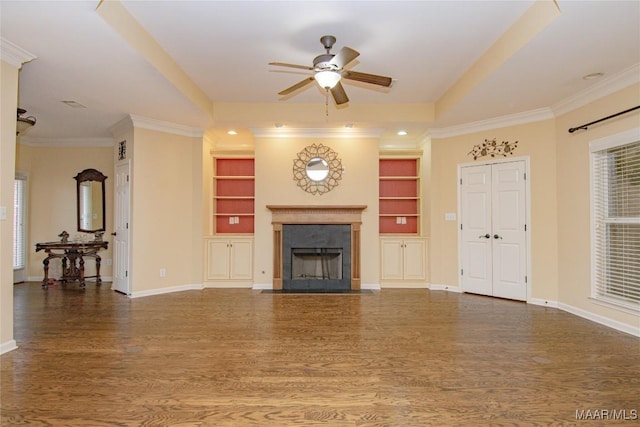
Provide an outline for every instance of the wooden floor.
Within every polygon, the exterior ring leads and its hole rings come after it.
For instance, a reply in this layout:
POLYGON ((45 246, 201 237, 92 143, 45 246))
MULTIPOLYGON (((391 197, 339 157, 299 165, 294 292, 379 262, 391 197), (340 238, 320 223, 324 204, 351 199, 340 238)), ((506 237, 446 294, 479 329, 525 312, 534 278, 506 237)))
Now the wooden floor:
POLYGON ((43 291, 38 283, 15 285, 15 338, 20 348, 1 356, 1 426, 63 426, 328 426, 577 425, 639 425, 640 399, 640 340, 559 310, 479 296, 424 290, 385 290, 368 294, 316 295, 275 294, 249 290, 205 290, 129 299, 109 289, 109 283, 80 290, 75 284, 59 285, 43 291), (577 410, 583 416, 604 410, 624 411, 627 421, 599 420, 586 422, 576 420, 577 410))

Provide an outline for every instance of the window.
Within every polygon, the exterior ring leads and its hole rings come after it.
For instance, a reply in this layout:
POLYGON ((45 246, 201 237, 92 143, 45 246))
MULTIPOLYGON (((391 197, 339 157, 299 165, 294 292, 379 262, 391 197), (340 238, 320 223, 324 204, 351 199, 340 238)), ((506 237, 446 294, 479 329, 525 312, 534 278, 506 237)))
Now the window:
POLYGON ((592 227, 592 298, 604 301, 620 306, 637 310, 640 309, 640 130, 635 130, 591 143, 592 227))
POLYGON ((24 269, 26 261, 26 232, 25 228, 26 218, 26 211, 25 207, 26 201, 26 177, 22 176, 16 176, 14 183, 14 222, 13 245, 13 266, 14 270, 19 269, 24 269))

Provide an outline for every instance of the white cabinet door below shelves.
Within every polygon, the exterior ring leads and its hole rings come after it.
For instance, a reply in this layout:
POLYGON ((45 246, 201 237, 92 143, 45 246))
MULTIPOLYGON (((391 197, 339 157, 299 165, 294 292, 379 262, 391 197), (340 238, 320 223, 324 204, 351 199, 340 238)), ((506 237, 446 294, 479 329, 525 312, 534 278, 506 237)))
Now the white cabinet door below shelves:
POLYGON ((402 246, 403 242, 402 240, 395 240, 385 239, 381 241, 382 255, 381 259, 382 267, 382 280, 403 280, 403 256, 402 254, 403 250, 402 246))
POLYGON ((426 239, 422 238, 408 238, 404 239, 384 238, 381 241, 381 280, 386 281, 425 281, 427 277, 426 258, 426 239))
POLYGON ((419 280, 421 281, 426 279, 426 267, 425 269, 426 260, 425 253, 426 255, 425 241, 421 239, 417 240, 404 240, 404 280, 419 280))
POLYGON ((253 265, 253 239, 211 239, 207 241, 207 251, 206 280, 212 281, 229 280, 251 280, 253 277, 252 273, 253 265))
POLYGON ((252 279, 252 267, 253 263, 252 254, 253 253, 252 249, 253 243, 249 240, 232 240, 230 243, 230 272, 229 279, 235 279, 248 280, 252 279))

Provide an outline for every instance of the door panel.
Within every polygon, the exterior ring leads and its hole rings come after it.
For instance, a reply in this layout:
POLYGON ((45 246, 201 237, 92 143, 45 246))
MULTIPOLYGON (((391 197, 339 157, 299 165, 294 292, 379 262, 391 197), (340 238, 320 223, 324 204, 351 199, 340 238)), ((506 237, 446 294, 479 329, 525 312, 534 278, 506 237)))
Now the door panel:
POLYGON ((461 174, 463 184, 461 188, 461 220, 462 228, 461 232, 462 238, 461 256, 462 260, 461 283, 463 291, 487 295, 491 295, 492 291, 491 225, 490 221, 491 215, 491 166, 482 165, 463 168, 461 174))
POLYGON ((426 264, 425 257, 426 252, 425 243, 423 240, 404 240, 404 280, 425 280, 426 276, 425 265, 426 264))
POLYGON ((382 279, 393 280, 401 280, 403 277, 402 244, 403 244, 402 240, 391 240, 384 239, 381 243, 381 273, 382 279))
POLYGON ((130 270, 129 262, 130 258, 129 250, 130 228, 130 161, 116 166, 114 212, 114 230, 115 234, 113 243, 114 247, 113 278, 113 289, 127 295, 131 295, 129 270, 130 270))
POLYGON ((229 279, 229 242, 226 240, 211 240, 207 242, 208 247, 206 253, 208 254, 207 265, 207 271, 206 280, 220 280, 229 279))
POLYGON ((526 220, 525 211, 525 182, 524 178, 525 168, 524 161, 494 164, 492 168, 493 209, 494 213, 492 221, 493 259, 493 295, 511 299, 526 300, 525 268, 526 264, 526 234, 524 229, 526 220))
POLYGON ((230 252, 231 250, 230 268, 230 279, 243 279, 247 280, 252 279, 253 263, 253 251, 252 249, 253 245, 252 240, 236 240, 231 241, 230 252))

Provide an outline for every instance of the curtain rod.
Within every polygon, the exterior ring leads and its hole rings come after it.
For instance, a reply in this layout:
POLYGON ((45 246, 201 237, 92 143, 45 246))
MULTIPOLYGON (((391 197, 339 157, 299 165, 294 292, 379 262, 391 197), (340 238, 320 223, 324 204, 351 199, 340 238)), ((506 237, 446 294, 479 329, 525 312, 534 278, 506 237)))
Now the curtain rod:
POLYGON ((580 126, 572 128, 569 129, 568 132, 571 133, 581 129, 587 130, 587 127, 594 124, 610 119, 637 109, 640 109, 640 105, 639 105, 626 110, 600 119, 580 126))

